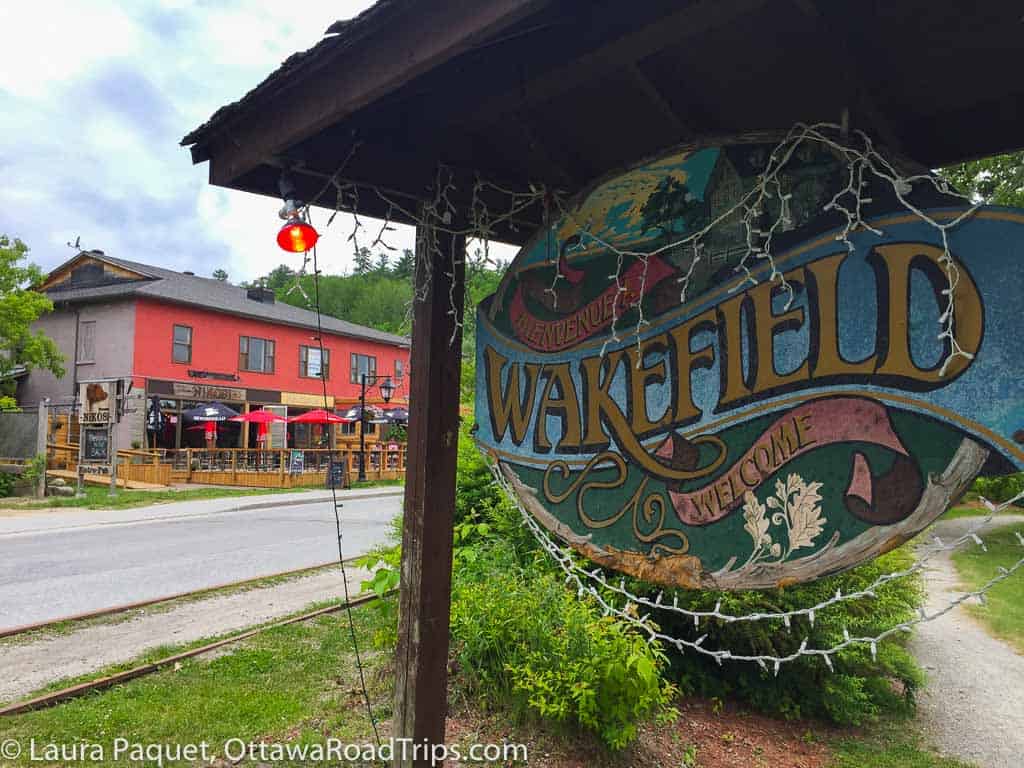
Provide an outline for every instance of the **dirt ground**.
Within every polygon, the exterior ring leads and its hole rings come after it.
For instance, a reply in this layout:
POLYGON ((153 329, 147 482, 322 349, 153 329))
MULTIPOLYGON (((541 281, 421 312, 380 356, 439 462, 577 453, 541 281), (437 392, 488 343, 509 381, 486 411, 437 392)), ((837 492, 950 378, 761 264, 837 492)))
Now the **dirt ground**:
POLYGON ((581 737, 577 732, 570 739, 536 724, 511 730, 506 717, 487 716, 466 708, 457 708, 447 723, 447 742, 454 744, 517 742, 526 733, 529 765, 544 768, 649 768, 653 766, 679 766, 698 765, 703 768, 822 768, 830 763, 831 753, 825 742, 832 732, 820 723, 799 720, 785 721, 747 712, 738 707, 713 701, 688 698, 677 703, 680 713, 675 723, 665 726, 645 725, 635 744, 621 753, 611 754, 594 738, 581 737))

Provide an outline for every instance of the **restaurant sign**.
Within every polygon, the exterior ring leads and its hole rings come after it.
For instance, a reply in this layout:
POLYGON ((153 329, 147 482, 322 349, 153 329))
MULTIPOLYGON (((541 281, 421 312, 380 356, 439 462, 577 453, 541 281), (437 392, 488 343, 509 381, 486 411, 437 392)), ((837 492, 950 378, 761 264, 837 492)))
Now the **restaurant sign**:
POLYGON ((84 425, 107 425, 112 419, 112 410, 115 406, 116 388, 116 381, 79 382, 79 422, 84 425))
POLYGON ((177 397, 198 401, 213 401, 246 402, 246 389, 214 385, 172 382, 172 394, 177 397))
POLYGON ((848 160, 824 144, 796 151, 753 225, 739 202, 757 185, 775 145, 741 144, 677 152, 595 186, 521 251, 497 291, 478 308, 476 434, 528 511, 560 539, 599 564, 667 585, 731 589, 764 588, 814 579, 855 565, 905 542, 943 512, 987 460, 995 471, 1024 470, 1024 391, 1020 342, 1024 334, 1024 211, 984 206, 964 217, 965 203, 921 182, 905 195, 931 222, 903 207, 888 181, 863 187, 861 213, 868 225, 851 232, 834 204, 847 185, 848 160), (773 229, 772 254, 781 277, 771 281, 769 259, 746 256, 751 231, 773 229), (947 230, 948 253, 938 226, 962 218, 947 230))

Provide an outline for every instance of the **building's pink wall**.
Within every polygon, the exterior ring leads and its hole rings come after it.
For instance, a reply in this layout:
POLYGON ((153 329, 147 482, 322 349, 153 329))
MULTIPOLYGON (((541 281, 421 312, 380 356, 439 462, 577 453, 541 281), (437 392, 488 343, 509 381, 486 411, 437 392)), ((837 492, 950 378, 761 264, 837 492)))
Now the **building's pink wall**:
MULTIPOLYGON (((241 378, 233 385, 249 388, 315 394, 322 392, 320 379, 299 377, 299 345, 315 346, 313 330, 254 320, 191 306, 140 299, 136 302, 134 365, 134 375, 138 384, 144 378, 191 381, 187 370, 194 369, 236 374, 241 378), (242 334, 273 340, 275 344, 275 371, 272 375, 238 370, 239 338, 242 334), (175 323, 193 327, 192 361, 187 365, 172 362, 172 336, 175 323)), ((327 383, 329 393, 342 403, 356 401, 359 396, 359 385, 350 383, 350 352, 376 356, 378 374, 394 374, 395 360, 402 360, 405 374, 392 401, 405 401, 408 395, 409 352, 407 348, 331 334, 324 332, 324 347, 330 351, 330 377, 327 383)), ((367 402, 382 402, 375 387, 368 395, 367 402)))

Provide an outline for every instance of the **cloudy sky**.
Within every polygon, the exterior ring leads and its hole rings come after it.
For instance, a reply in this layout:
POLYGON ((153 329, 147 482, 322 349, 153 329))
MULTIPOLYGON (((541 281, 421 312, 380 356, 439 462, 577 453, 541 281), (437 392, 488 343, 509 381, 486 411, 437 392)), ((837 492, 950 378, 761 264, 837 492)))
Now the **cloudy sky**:
MULTIPOLYGON (((371 4, 371 0, 340 0, 298 3, 258 0, 92 0, 5 2, 0 3, 3 58, 0 76, 0 232, 19 237, 31 247, 31 259, 48 270, 75 254, 66 244, 80 236, 82 247, 102 249, 111 255, 206 275, 221 266, 235 282, 265 274, 279 263, 298 261, 275 246, 279 201, 207 185, 207 165, 192 166, 189 152, 177 142, 221 106, 242 96, 294 52, 314 45, 334 20, 352 17, 371 4)), ((351 269, 351 250, 338 220, 326 235, 319 253, 325 272, 351 269)), ((412 247, 412 231, 403 227, 391 244, 412 247)))

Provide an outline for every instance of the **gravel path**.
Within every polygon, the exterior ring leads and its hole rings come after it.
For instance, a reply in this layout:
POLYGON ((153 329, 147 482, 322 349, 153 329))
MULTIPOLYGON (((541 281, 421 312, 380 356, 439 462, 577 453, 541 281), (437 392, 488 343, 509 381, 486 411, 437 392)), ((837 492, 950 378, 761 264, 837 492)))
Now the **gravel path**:
MULTIPOLYGON (((1024 763, 1024 658, 1005 643, 989 636, 961 606, 939 619, 919 625, 911 643, 911 649, 927 672, 928 680, 918 699, 918 719, 928 740, 943 754, 975 763, 983 768, 1020 768, 1024 763)), ((963 591, 957 589, 958 579, 950 554, 946 552, 931 558, 926 570, 929 611, 944 607, 963 591)), ((977 518, 962 518, 938 522, 931 530, 945 540, 951 540, 966 533, 977 518)), ((997 518, 979 533, 982 537, 994 527, 1024 521, 1024 516, 1006 515, 997 518)))
MULTIPOLYGON (((112 664, 127 661, 156 646, 184 643, 244 628, 296 612, 313 602, 339 598, 343 593, 340 568, 331 568, 312 575, 265 587, 180 604, 169 610, 145 614, 121 623, 93 625, 64 635, 45 637, 26 642, 15 637, 0 642, 0 703, 23 699, 30 693, 56 680, 90 673, 112 664)), ((358 593, 360 582, 368 577, 368 571, 349 566, 346 570, 351 595, 358 593)))

